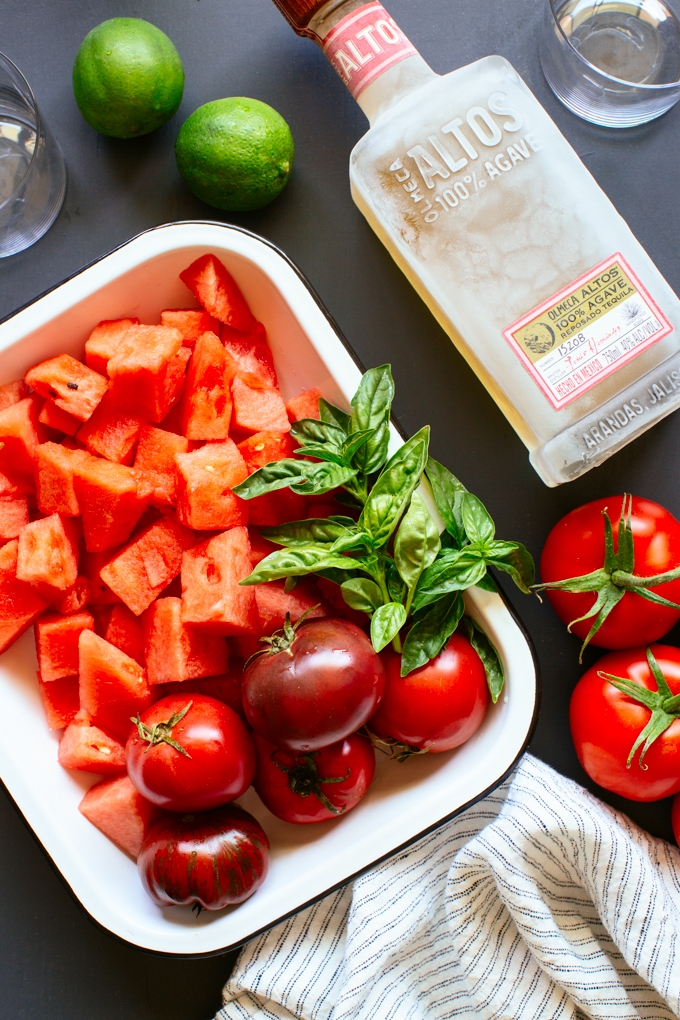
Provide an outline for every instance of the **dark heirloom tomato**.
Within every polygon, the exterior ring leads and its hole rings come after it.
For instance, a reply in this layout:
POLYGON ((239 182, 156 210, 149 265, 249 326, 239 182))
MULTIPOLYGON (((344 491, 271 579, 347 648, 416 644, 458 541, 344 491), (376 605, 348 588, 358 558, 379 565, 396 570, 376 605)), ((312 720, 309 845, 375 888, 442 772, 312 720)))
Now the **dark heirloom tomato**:
POLYGON ((337 742, 361 727, 375 711, 382 698, 385 686, 384 666, 365 633, 353 623, 342 619, 323 618, 303 623, 292 635, 292 630, 269 650, 251 661, 244 673, 242 692, 245 715, 254 730, 279 747, 300 751, 313 751, 337 742))
POLYGON ((375 771, 375 753, 369 739, 361 734, 354 734, 339 742, 315 752, 297 752, 280 749, 255 733, 254 738, 257 755, 257 767, 253 785, 264 804, 273 814, 285 821, 298 824, 308 824, 330 820, 346 813, 358 804, 368 790, 375 771))
POLYGON ((126 746, 126 759, 129 778, 140 794, 153 803, 168 810, 180 812, 203 811, 239 798, 251 784, 255 768, 255 752, 251 737, 238 715, 223 702, 201 694, 170 695, 155 703, 141 715, 137 728, 131 733, 126 746))
POLYGON ((679 712, 672 700, 680 691, 680 648, 658 644, 650 648, 669 690, 661 692, 658 699, 649 694, 661 688, 654 676, 644 647, 605 655, 579 679, 572 695, 570 709, 570 725, 575 748, 582 767, 595 782, 606 789, 635 801, 653 801, 680 792, 680 720, 676 717, 665 730, 661 730, 645 752, 644 743, 631 755, 634 746, 652 718, 651 709, 615 686, 603 674, 622 679, 624 688, 631 681, 630 691, 651 702, 657 700, 666 718, 661 720, 662 726, 679 712))
POLYGON ((197 814, 166 816, 152 828, 145 839, 137 862, 142 884, 152 899, 160 906, 200 904, 206 910, 218 910, 229 905, 241 903, 256 891, 265 879, 269 865, 270 846, 266 834, 255 818, 235 805, 229 805, 207 812, 197 814))
MULTIPOLYGON (((542 553, 540 566, 542 583, 549 584, 602 571, 605 561, 605 508, 613 525, 614 546, 620 556, 617 523, 625 498, 619 495, 589 503, 570 512, 557 523, 548 536, 542 553)), ((614 649, 640 646, 661 638, 680 619, 680 610, 653 603, 626 586, 626 577, 619 577, 620 585, 616 586, 617 576, 613 576, 614 585, 607 590, 600 584, 605 598, 619 597, 591 640, 594 645, 614 649)), ((680 523, 663 507, 649 500, 632 497, 631 517, 633 562, 625 574, 639 578, 655 577, 680 567, 680 523)), ((567 625, 590 612, 596 601, 597 589, 593 587, 577 592, 546 588, 546 596, 559 618, 567 625)), ((680 578, 650 588, 651 592, 673 603, 680 603, 680 578)), ((595 620, 593 616, 572 625, 571 632, 585 640, 595 620)), ((608 583, 606 576, 599 581, 608 583)))
POLYGON ((414 748, 436 752, 443 752, 461 745, 471 737, 481 724, 489 707, 490 697, 484 668, 480 658, 468 640, 460 634, 454 633, 442 652, 428 663, 404 677, 400 677, 401 657, 389 648, 381 653, 386 668, 387 684, 384 698, 377 712, 369 721, 369 727, 378 737, 391 739, 414 748))

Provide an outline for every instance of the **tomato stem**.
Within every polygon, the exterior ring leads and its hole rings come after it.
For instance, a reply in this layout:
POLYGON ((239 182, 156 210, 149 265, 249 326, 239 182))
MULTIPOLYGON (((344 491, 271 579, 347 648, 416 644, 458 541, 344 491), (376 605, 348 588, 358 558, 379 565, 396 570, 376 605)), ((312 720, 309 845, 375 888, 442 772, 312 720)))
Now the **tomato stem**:
POLYGON ((572 593, 595 593, 595 599, 589 611, 583 615, 571 621, 568 627, 570 631, 576 624, 595 618, 581 648, 579 661, 582 661, 583 652, 622 597, 629 591, 657 605, 680 611, 680 605, 665 598, 649 589, 680 579, 680 568, 657 575, 645 577, 634 575, 634 547, 632 525, 632 495, 624 494, 618 525, 618 543, 615 551, 612 523, 606 508, 602 511, 605 531, 605 553, 603 567, 584 575, 532 586, 535 591, 546 590, 557 590, 572 593))
POLYGON ((315 759, 318 752, 311 752, 297 756, 295 765, 288 767, 282 765, 276 761, 275 756, 279 752, 277 748, 270 756, 272 763, 281 771, 288 775, 288 785, 292 792, 304 798, 313 795, 333 814, 338 815, 344 812, 345 806, 338 808, 333 805, 321 788, 321 784, 334 784, 343 782, 349 778, 351 770, 348 768, 346 775, 341 777, 320 777, 315 759))
POLYGON ((655 741, 680 715, 680 695, 673 695, 663 674, 649 646, 646 653, 650 670, 657 684, 657 690, 653 691, 628 678, 617 677, 599 670, 597 676, 608 681, 621 692, 650 710, 651 717, 636 739, 628 756, 626 767, 630 768, 636 752, 643 744, 639 759, 639 765, 643 770, 647 768, 643 763, 645 755, 655 741))
POLYGON ((182 745, 172 738, 172 730, 184 717, 192 706, 194 701, 190 701, 180 712, 172 715, 170 719, 157 723, 150 727, 142 721, 139 714, 135 717, 129 717, 136 726, 141 740, 148 742, 145 753, 153 746, 160 743, 166 743, 185 756, 190 758, 191 756, 182 745))

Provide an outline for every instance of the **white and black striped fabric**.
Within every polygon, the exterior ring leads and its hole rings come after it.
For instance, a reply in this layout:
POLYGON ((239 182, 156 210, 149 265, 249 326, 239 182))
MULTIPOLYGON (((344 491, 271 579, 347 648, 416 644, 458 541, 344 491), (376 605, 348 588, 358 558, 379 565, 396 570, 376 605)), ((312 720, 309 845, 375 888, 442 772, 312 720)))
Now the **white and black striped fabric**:
POLYGON ((541 762, 526 755, 509 781, 486 799, 378 868, 245 946, 227 987, 218 1020, 243 1020, 254 1017, 281 1020, 539 1020, 672 1020, 680 1010, 680 851, 656 839, 541 762))

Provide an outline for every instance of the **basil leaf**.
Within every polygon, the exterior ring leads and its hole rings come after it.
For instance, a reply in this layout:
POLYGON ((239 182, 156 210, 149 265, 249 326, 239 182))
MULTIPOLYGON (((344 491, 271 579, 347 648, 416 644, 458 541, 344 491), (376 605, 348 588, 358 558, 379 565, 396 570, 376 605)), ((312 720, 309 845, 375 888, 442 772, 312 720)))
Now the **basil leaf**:
MULTIPOLYGON (((269 541, 282 546, 307 546, 314 543, 332 545, 335 541, 348 533, 347 526, 330 519, 311 519, 289 523, 284 525, 260 528, 260 534, 269 541)), ((350 521, 351 526, 355 527, 354 521, 350 521)))
POLYGON ((407 588, 401 577, 394 561, 390 559, 387 571, 387 586, 391 599, 395 602, 404 603, 407 595, 407 588))
POLYGON ((347 533, 337 539, 331 547, 332 553, 338 553, 363 549, 371 550, 372 546, 370 537, 364 532, 355 530, 347 533))
POLYGON ((336 524, 340 524, 351 530, 356 527, 356 521, 352 518, 346 516, 336 515, 332 515, 326 519, 336 524))
POLYGON ((306 445, 298 448, 293 453, 304 456, 311 457, 341 465, 344 463, 341 453, 337 448, 331 445, 323 445, 310 443, 306 445))
POLYGON ((379 652, 397 636, 406 619, 406 611, 403 605, 396 603, 389 603, 379 607, 374 614, 371 621, 371 640, 375 651, 379 652))
POLYGON ((358 510, 362 509, 363 505, 361 500, 351 492, 341 490, 341 491, 334 493, 334 500, 342 505, 347 506, 353 509, 358 510))
POLYGON ((321 421, 334 425, 341 429, 348 435, 352 429, 351 420, 351 416, 344 411, 328 402, 324 398, 320 398, 318 404, 321 421))
POLYGON ((308 477, 310 470, 317 466, 305 461, 289 459, 283 459, 266 465, 252 474, 232 490, 241 498, 246 500, 287 487, 294 483, 301 483, 308 477))
POLYGON ((437 508, 441 516, 449 536, 453 539, 456 548, 461 548, 466 542, 466 536, 463 522, 461 505, 463 496, 467 491, 465 487, 450 471, 434 459, 429 457, 426 468, 426 474, 431 486, 437 508))
POLYGON ((366 474, 372 474, 379 470, 386 461, 389 438, 389 423, 394 392, 394 384, 389 364, 366 371, 351 404, 352 431, 374 430, 375 433, 356 455, 355 462, 360 470, 366 474))
POLYGON ((481 501, 471 493, 467 492, 462 496, 462 517, 466 534, 471 543, 482 544, 493 541, 495 533, 495 524, 481 501))
POLYGON ((293 492, 304 495, 318 495, 323 494, 345 484, 357 475, 356 469, 325 462, 314 464, 306 461, 309 469, 306 473, 306 477, 299 482, 289 485, 293 492))
POLYGON ((322 547, 311 545, 282 549, 270 554, 257 565, 249 576, 238 583, 249 586, 291 576, 300 576, 313 572, 331 568, 344 570, 352 568, 356 561, 334 554, 322 547))
POLYGON ((339 449, 346 438, 343 430, 337 426, 314 419, 302 419, 291 425, 290 434, 303 446, 310 444, 329 444, 339 449))
POLYGON ((287 594, 291 592, 299 584, 300 580, 300 576, 290 576, 286 578, 284 586, 284 593, 287 594))
POLYGON ((451 592, 464 590, 478 583, 486 574, 486 563, 484 558, 470 553, 466 547, 452 556, 441 556, 423 573, 418 584, 413 602, 413 610, 418 610, 451 592))
POLYGON ((417 668, 424 665, 433 658, 437 656, 456 629, 464 611, 464 602, 460 592, 453 592, 429 607, 412 626, 404 644, 401 665, 401 676, 404 677, 417 668))
POLYGON ((484 667, 489 690, 493 703, 496 704, 504 686, 504 673, 500 656, 488 637, 479 625, 467 615, 464 619, 465 628, 470 642, 479 656, 484 667))
POLYGON ((354 578, 343 583, 341 587, 344 601, 352 608, 370 615, 383 605, 383 598, 380 589, 376 583, 367 578, 354 578))
POLYGON ((497 543, 493 542, 488 559, 489 564, 509 574, 517 586, 526 594, 530 594, 530 589, 535 579, 535 568, 533 558, 526 548, 520 543, 497 543), (499 556, 497 546, 509 547, 499 556))
POLYGON ((476 581, 476 586, 481 589, 494 593, 498 593, 498 588, 492 577, 488 573, 477 582, 476 581))
POLYGON ((433 563, 440 550, 440 543, 438 530, 418 492, 414 492, 412 496, 410 506, 403 518, 396 534, 394 546, 394 559, 400 575, 409 589, 414 589, 423 571, 433 563))
POLYGON ((385 545, 390 537, 421 478, 427 458, 427 452, 429 440, 429 427, 425 427, 400 448, 389 461, 371 490, 359 520, 359 526, 370 535, 376 548, 385 545))
POLYGON ((348 464, 350 463, 359 449, 375 435, 375 430, 370 429, 351 433, 342 445, 341 454, 343 463, 348 464))

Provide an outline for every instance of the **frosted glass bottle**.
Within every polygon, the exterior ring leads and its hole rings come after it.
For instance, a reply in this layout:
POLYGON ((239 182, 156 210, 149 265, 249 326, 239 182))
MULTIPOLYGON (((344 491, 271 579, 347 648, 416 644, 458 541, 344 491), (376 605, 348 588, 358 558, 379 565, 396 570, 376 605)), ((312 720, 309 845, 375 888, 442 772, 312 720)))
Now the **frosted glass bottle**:
POLYGON ((354 202, 494 398, 530 451, 530 461, 545 483, 552 486, 573 479, 599 464, 680 404, 680 302, 626 224, 509 62, 500 56, 490 56, 440 77, 433 72, 379 3, 360 0, 275 0, 299 33, 309 35, 320 44, 370 120, 371 128, 350 154, 350 179, 354 202))

